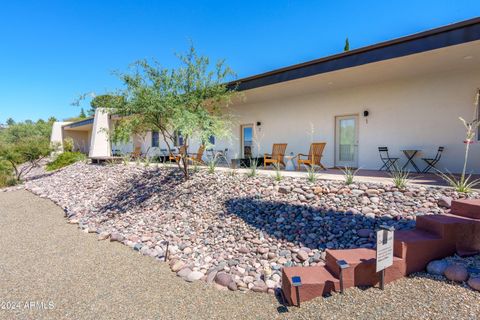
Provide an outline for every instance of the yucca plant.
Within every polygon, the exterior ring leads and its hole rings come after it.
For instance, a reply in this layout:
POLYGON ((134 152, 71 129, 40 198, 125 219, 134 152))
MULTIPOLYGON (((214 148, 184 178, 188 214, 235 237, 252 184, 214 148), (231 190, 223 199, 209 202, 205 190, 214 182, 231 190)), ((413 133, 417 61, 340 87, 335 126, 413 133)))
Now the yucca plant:
POLYGON ((255 177, 257 174, 258 164, 258 160, 253 158, 250 158, 249 172, 247 174, 248 177, 255 177))
POLYGON ((315 183, 317 180, 317 171, 315 166, 313 165, 311 166, 305 166, 305 167, 307 171, 307 180, 311 183, 315 183))
POLYGON ((447 173, 444 173, 437 170, 437 175, 441 177, 446 182, 457 191, 460 192, 467 193, 471 192, 474 187, 480 185, 480 179, 476 179, 472 180, 472 174, 467 175, 467 170, 468 154, 470 151, 470 144, 472 144, 475 138, 475 133, 480 125, 480 117, 478 116, 480 93, 480 89, 475 96, 473 120, 469 122, 464 119, 460 116, 459 118, 466 130, 465 137, 465 153, 463 163, 463 168, 460 177, 456 176, 447 170, 447 173))
POLYGON ((214 174, 215 171, 218 164, 218 160, 216 154, 214 157, 207 162, 207 169, 209 174, 214 174))
POLYGON ((472 176, 470 173, 467 177, 466 173, 468 158, 470 148, 470 144, 474 143, 475 133, 480 125, 480 118, 478 114, 479 107, 480 93, 478 89, 474 101, 474 113, 473 120, 469 122, 461 117, 458 117, 463 124, 466 130, 465 146, 464 162, 462 172, 459 178, 447 170, 447 173, 443 173, 437 170, 437 174, 441 177, 452 187, 458 192, 467 193, 471 192, 472 188, 476 186, 480 185, 480 179, 471 180, 472 176))
POLYGON ((122 156, 122 161, 124 165, 128 165, 128 164, 130 161, 130 156, 129 154, 125 154, 123 155, 122 156))
POLYGON ((410 180, 410 172, 406 170, 401 169, 396 166, 395 166, 393 171, 389 172, 392 179, 392 181, 396 188, 401 189, 405 189, 408 184, 410 180))
POLYGON ((342 169, 340 170, 343 172, 345 181, 345 184, 348 185, 352 184, 354 181, 355 176, 359 169, 354 169, 350 167, 346 166, 342 169))
POLYGON ((477 179, 471 180, 472 176, 471 174, 468 175, 462 174, 459 178, 453 174, 448 171, 445 173, 438 171, 437 170, 437 175, 438 175, 444 179, 449 185, 455 189, 455 191, 463 193, 470 193, 474 187, 480 185, 480 179, 477 179))
POLYGON ((276 163, 273 164, 275 172, 274 179, 277 181, 281 181, 283 178, 280 166, 280 164, 276 163))

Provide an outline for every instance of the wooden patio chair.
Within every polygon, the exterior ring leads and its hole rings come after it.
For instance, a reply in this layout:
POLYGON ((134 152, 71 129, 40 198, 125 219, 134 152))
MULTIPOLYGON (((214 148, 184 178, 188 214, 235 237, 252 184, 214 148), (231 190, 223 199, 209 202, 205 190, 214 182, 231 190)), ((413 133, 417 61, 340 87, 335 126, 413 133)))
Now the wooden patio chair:
POLYGON ((327 170, 324 166, 321 162, 321 161, 326 144, 326 143, 322 142, 320 143, 311 143, 308 155, 304 154, 298 154, 297 157, 298 170, 300 170, 302 164, 305 165, 313 166, 317 165, 318 166, 324 170, 327 170), (302 159, 302 157, 305 158, 306 156, 306 159, 302 159))
POLYGON ((175 153, 170 152, 169 157, 169 161, 179 162, 184 155, 186 154, 186 150, 187 146, 183 145, 184 146, 180 146, 179 149, 178 153, 174 154, 175 153))
POLYGON ((198 164, 205 164, 202 158, 205 150, 205 146, 204 145, 200 145, 198 150, 197 153, 192 153, 186 158, 193 163, 194 162, 196 162, 198 164))
POLYGON ((279 144, 273 144, 272 150, 272 154, 264 154, 264 167, 266 167, 271 164, 282 165, 285 167, 284 158, 285 152, 287 145, 286 143, 283 143, 279 144))
POLYGON ((134 150, 131 154, 131 158, 133 159, 137 159, 141 157, 141 146, 135 146, 134 150))

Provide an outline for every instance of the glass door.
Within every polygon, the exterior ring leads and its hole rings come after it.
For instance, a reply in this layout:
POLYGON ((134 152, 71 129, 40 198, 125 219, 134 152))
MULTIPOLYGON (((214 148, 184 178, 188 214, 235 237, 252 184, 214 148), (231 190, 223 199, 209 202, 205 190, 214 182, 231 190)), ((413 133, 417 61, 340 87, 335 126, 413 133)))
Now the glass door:
POLYGON ((338 167, 347 167, 358 168, 358 116, 340 116, 336 118, 336 124, 335 147, 335 165, 338 167))
POLYGON ((241 128, 241 149, 242 157, 245 158, 251 158, 253 155, 253 125, 242 125, 241 128))

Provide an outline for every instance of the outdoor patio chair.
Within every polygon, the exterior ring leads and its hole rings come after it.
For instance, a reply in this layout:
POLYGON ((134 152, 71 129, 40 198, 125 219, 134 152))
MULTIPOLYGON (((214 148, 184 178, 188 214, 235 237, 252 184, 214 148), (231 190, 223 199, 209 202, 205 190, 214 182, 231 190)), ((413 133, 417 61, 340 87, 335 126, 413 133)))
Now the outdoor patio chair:
POLYGON ((396 162, 400 159, 398 158, 394 158, 389 155, 388 147, 378 147, 379 155, 380 153, 380 158, 383 162, 383 166, 378 170, 381 171, 385 168, 386 171, 391 171, 391 168, 395 169, 396 167, 396 162))
POLYGON ((440 146, 437 151, 436 156, 433 158, 422 158, 422 160, 426 162, 427 166, 425 168, 422 172, 424 173, 428 173, 431 169, 436 169, 435 166, 440 160, 443 152, 444 151, 444 147, 440 146))
POLYGON ((205 164, 202 158, 205 150, 205 146, 204 145, 200 145, 198 150, 197 153, 191 153, 187 158, 188 161, 195 162, 198 164, 205 164))
POLYGON ((131 154, 131 158, 133 159, 137 159, 141 157, 141 146, 135 146, 134 150, 131 154))
POLYGON ((187 146, 183 145, 184 146, 180 146, 179 149, 178 153, 175 153, 175 155, 172 151, 169 156, 169 161, 173 161, 176 162, 180 161, 181 157, 185 155, 187 146))
POLYGON ((282 165, 285 167, 284 158, 284 156, 287 145, 286 143, 283 143, 279 144, 273 144, 272 150, 272 154, 264 154, 264 164, 263 162, 264 167, 266 167, 271 164, 282 165))
POLYGON ((326 144, 325 142, 322 142, 318 143, 311 143, 310 147, 309 152, 308 154, 299 154, 296 156, 297 160, 297 165, 298 163, 297 169, 300 170, 302 165, 314 166, 318 166, 324 170, 326 170, 325 166, 321 163, 321 161, 326 144), (302 159, 302 157, 306 157, 306 159, 302 159))

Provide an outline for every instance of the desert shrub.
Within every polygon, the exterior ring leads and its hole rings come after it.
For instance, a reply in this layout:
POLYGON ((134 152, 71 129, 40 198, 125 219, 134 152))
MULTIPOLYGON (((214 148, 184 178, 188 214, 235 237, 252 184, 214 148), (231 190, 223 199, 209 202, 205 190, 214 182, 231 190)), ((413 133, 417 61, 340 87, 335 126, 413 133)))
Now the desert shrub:
POLYGON ((74 146, 74 142, 72 138, 70 137, 68 137, 63 140, 63 148, 64 152, 73 152, 74 146))
POLYGON ((77 152, 65 152, 60 154, 52 161, 53 162, 48 163, 46 167, 47 171, 51 171, 59 169, 67 166, 79 161, 82 161, 86 159, 86 157, 83 153, 77 152))
POLYGON ((13 170, 9 163, 5 161, 0 161, 0 188, 11 186, 15 185, 17 182, 14 175, 13 174, 13 170))

